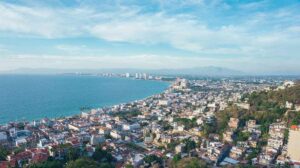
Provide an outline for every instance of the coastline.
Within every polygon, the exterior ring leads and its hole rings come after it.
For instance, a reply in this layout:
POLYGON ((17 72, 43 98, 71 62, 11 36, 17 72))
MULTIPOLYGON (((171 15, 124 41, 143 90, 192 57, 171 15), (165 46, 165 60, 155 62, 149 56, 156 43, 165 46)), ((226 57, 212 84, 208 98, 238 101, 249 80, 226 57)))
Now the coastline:
MULTIPOLYGON (((144 79, 126 78, 121 76, 108 76, 90 75, 86 75, 66 74, 51 74, 50 76, 76 76, 81 77, 83 76, 88 77, 92 77, 107 78, 124 79, 131 80, 135 80, 139 81, 139 80, 160 82, 167 83, 168 83, 164 90, 163 90, 158 93, 153 94, 142 98, 138 98, 133 100, 126 101, 118 103, 108 103, 105 105, 101 105, 97 106, 97 105, 90 106, 86 106, 84 107, 89 107, 90 112, 92 110, 99 109, 97 110, 111 108, 115 106, 124 105, 122 104, 127 104, 148 99, 156 95, 162 94, 164 92, 170 87, 171 82, 169 81, 146 79, 148 80, 144 79)), ((75 111, 70 111, 65 113, 60 116, 56 117, 53 117, 45 115, 45 117, 39 117, 31 119, 24 118, 20 118, 13 120, 8 121, 0 122, 0 126, 3 126, 9 124, 26 123, 30 123, 36 121, 40 121, 44 119, 57 120, 55 119, 64 118, 68 118, 80 115, 84 111, 78 110, 75 111)), ((27 76, 36 76, 36 75, 28 74, 29 75, 24 75, 27 76)), ((19 76, 24 76, 23 74, 15 74, 19 76)), ((47 76, 49 75, 38 75, 39 76, 47 76)))

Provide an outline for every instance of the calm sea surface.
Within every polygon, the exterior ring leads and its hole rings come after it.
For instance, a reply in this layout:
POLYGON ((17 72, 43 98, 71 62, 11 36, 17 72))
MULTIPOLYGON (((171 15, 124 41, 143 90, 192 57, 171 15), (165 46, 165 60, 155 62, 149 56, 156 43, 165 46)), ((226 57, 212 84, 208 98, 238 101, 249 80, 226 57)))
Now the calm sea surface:
POLYGON ((145 98, 154 94, 160 93, 167 88, 169 84, 165 82, 154 81, 136 80, 121 78, 108 78, 92 76, 53 75, 0 75, 0 123, 5 123, 10 121, 23 120, 30 120, 39 119, 44 117, 55 118, 53 117, 68 116, 80 113, 80 107, 103 107, 132 101, 145 98))

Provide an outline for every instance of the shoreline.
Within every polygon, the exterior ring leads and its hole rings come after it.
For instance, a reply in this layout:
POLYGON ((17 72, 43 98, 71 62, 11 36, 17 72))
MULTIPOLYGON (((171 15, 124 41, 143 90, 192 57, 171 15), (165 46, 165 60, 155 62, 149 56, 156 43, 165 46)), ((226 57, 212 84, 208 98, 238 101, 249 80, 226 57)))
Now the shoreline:
MULTIPOLYGON (((107 76, 91 75, 87 75, 67 74, 51 74, 51 76, 76 76, 83 77, 81 76, 90 77, 109 78, 123 79, 132 80, 150 81, 159 82, 168 83, 167 87, 162 91, 158 93, 147 96, 143 98, 137 99, 131 101, 118 103, 114 103, 110 105, 99 106, 90 108, 88 111, 89 114, 92 110, 97 110, 106 109, 113 108, 111 107, 118 106, 128 104, 139 101, 142 101, 148 99, 152 97, 163 93, 170 88, 170 87, 172 83, 171 81, 158 80, 148 79, 142 79, 128 78, 120 76, 107 76)), ((4 122, 0 122, 0 127, 2 127, 9 124, 30 123, 37 121, 40 121, 44 119, 55 120, 63 118, 71 118, 82 114, 84 111, 75 112, 73 113, 75 114, 68 115, 68 114, 57 117, 49 117, 47 116, 36 119, 23 119, 12 121, 4 122)), ((29 76, 35 76, 35 74, 26 74, 29 76)), ((46 76, 44 75, 37 75, 40 76, 46 76)), ((83 107, 78 107, 81 108, 85 108, 83 107)), ((19 74, 22 75, 24 74, 19 74)), ((72 113, 74 112, 69 112, 72 113)))

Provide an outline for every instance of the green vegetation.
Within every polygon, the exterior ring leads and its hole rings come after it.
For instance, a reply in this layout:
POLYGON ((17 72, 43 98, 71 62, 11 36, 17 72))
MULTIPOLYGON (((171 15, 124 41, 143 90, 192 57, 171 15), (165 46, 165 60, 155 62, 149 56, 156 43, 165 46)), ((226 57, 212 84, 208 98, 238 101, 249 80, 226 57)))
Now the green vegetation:
POLYGON ((300 125, 300 113, 295 111, 289 111, 286 117, 286 119, 288 122, 289 126, 292 125, 300 125))
POLYGON ((40 163, 33 164, 28 166, 28 168, 63 168, 63 162, 56 160, 50 160, 40 163))
POLYGON ((188 158, 184 158, 180 160, 176 163, 173 162, 172 167, 175 168, 205 168, 209 167, 206 162, 199 159, 197 158, 192 157, 188 158))
MULTIPOLYGON (((246 111, 244 110, 238 109, 238 107, 232 104, 230 106, 224 110, 217 113, 216 114, 216 121, 217 121, 214 125, 210 125, 210 126, 209 130, 214 130, 213 134, 214 133, 219 133, 220 135, 227 129, 228 123, 230 119, 230 117, 238 118, 241 119, 242 115, 246 113, 246 111)), ((210 131, 207 132, 212 132, 210 131)))
POLYGON ((185 118, 176 118, 175 117, 174 122, 178 122, 176 123, 181 124, 185 126, 185 129, 190 129, 196 126, 197 126, 196 118, 191 119, 185 118))
POLYGON ((276 163, 275 168, 289 168, 292 166, 287 162, 283 164, 277 164, 276 163))
POLYGON ((244 141, 248 140, 249 136, 250 138, 250 133, 248 132, 240 132, 242 131, 238 132, 236 137, 236 141, 244 141))
POLYGON ((74 148, 71 144, 67 143, 68 144, 60 144, 56 147, 51 150, 55 153, 61 153, 65 154, 63 159, 64 159, 65 162, 72 160, 74 160, 78 159, 81 155, 82 154, 80 149, 78 148, 74 148))
POLYGON ((151 165, 153 164, 151 163, 157 163, 161 164, 162 162, 162 158, 157 157, 159 156, 153 155, 148 155, 142 160, 146 161, 144 162, 147 163, 151 165))
POLYGON ((113 157, 108 151, 104 150, 101 149, 101 147, 97 147, 92 157, 95 161, 102 162, 102 163, 104 162, 111 163, 113 161, 113 157))
POLYGON ((190 139, 186 139, 182 142, 185 144, 185 151, 188 152, 196 148, 196 142, 190 139))
POLYGON ((13 148, 13 153, 17 154, 24 151, 25 150, 25 146, 23 145, 19 147, 18 147, 14 149, 13 148))
POLYGON ((24 130, 25 126, 25 124, 23 123, 18 123, 16 127, 18 128, 16 129, 23 130, 24 130))
POLYGON ((130 111, 122 111, 115 113, 111 114, 114 116, 117 116, 121 118, 122 119, 129 119, 137 116, 142 114, 138 109, 134 109, 130 111))
MULTIPOLYGON (((216 122, 209 124, 204 124, 203 129, 203 135, 207 137, 211 133, 216 133, 222 136, 222 134, 228 128, 228 124, 230 117, 239 118, 241 127, 245 125, 245 122, 251 119, 256 120, 260 127, 262 134, 260 139, 257 144, 257 148, 252 149, 252 152, 248 155, 247 155, 246 159, 251 165, 251 159, 257 156, 263 146, 267 145, 267 140, 269 136, 268 132, 270 124, 274 123, 277 119, 281 119, 285 120, 288 124, 288 126, 293 125, 300 125, 300 113, 293 110, 289 110, 285 108, 286 101, 293 103, 300 103, 300 86, 299 84, 295 86, 285 89, 286 90, 254 92, 250 94, 245 94, 241 100, 247 100, 250 105, 250 109, 248 110, 240 108, 233 104, 229 104, 229 106, 224 110, 216 113, 216 122)), ((250 132, 242 132, 242 129, 238 129, 234 131, 236 136, 234 143, 238 141, 246 141, 250 136, 250 132)), ((286 131, 284 140, 287 144, 288 135, 288 131, 286 131)), ((172 162, 175 163, 175 161, 172 162)))
POLYGON ((0 161, 2 161, 6 160, 6 156, 10 153, 9 152, 7 149, 0 145, 0 161))
POLYGON ((175 164, 181 160, 181 155, 180 154, 176 154, 176 156, 175 154, 172 160, 175 164))
POLYGON ((102 149, 99 145, 96 149, 94 153, 91 158, 85 158, 83 154, 79 148, 75 148, 73 147, 69 144, 61 144, 63 145, 59 145, 56 149, 52 149, 57 152, 60 151, 66 154, 62 161, 61 159, 60 161, 49 158, 48 161, 42 162, 43 163, 32 164, 27 167, 32 168, 64 168, 62 167, 69 168, 110 168, 114 167, 113 164, 114 159, 112 155, 107 151, 102 149))
POLYGON ((134 166, 129 164, 125 165, 125 168, 134 168, 134 166))
POLYGON ((161 120, 157 122, 159 123, 158 124, 162 126, 163 130, 165 131, 173 129, 173 127, 167 122, 165 122, 161 120))
POLYGON ((293 103, 300 102, 300 84, 295 85, 297 86, 290 87, 282 90, 266 92, 259 92, 261 93, 254 92, 254 94, 246 95, 242 98, 251 98, 251 102, 254 103, 256 102, 258 104, 256 105, 261 105, 266 102, 270 102, 268 103, 275 102, 281 105, 285 105, 286 101, 292 102, 293 103), (256 100, 257 101, 254 101, 252 100, 256 100), (264 100, 262 99, 265 98, 264 100))
POLYGON ((175 147, 181 142, 177 141, 173 141, 167 144, 167 148, 171 151, 175 150, 175 147))
POLYGON ((74 161, 71 161, 66 164, 66 168, 99 168, 100 166, 100 164, 93 160, 86 158, 81 158, 74 161))
POLYGON ((242 164, 240 165, 236 165, 235 168, 256 168, 258 166, 254 165, 246 165, 242 164))
POLYGON ((246 158, 248 161, 248 163, 251 163, 251 159, 256 158, 257 157, 259 153, 259 149, 255 148, 257 149, 252 149, 251 153, 249 153, 249 154, 246 158))
POLYGON ((288 142, 289 134, 289 130, 287 128, 284 133, 284 144, 287 144, 288 142))
POLYGON ((113 137, 109 134, 105 134, 104 137, 105 135, 105 139, 113 139, 113 137))
POLYGON ((205 137, 209 137, 207 136, 211 133, 216 133, 218 129, 217 130, 216 123, 210 123, 212 124, 205 123, 203 126, 203 134, 205 137))
POLYGON ((74 148, 70 147, 72 148, 68 148, 66 158, 68 160, 75 160, 79 158, 80 156, 80 149, 78 148, 74 148))
POLYGON ((273 122, 277 119, 279 118, 283 118, 283 116, 287 109, 284 108, 286 101, 292 102, 293 103, 300 102, 300 85, 295 85, 297 86, 291 87, 283 90, 264 92, 266 91, 260 92, 254 92, 251 94, 246 95, 243 97, 248 98, 250 104, 250 108, 249 113, 253 113, 254 114, 250 117, 253 117, 258 120, 260 124, 264 124, 269 122, 273 122))
POLYGON ((146 150, 144 148, 140 146, 135 144, 136 143, 126 143, 125 145, 130 148, 134 150, 140 151, 143 152, 146 150))
MULTIPOLYGON (((256 120, 259 125, 260 123, 261 127, 262 135, 268 132, 269 125, 274 122, 278 119, 285 119, 284 115, 287 110, 285 107, 286 100, 293 103, 300 102, 300 85, 296 85, 296 86, 285 89, 284 90, 255 92, 248 94, 243 95, 242 100, 247 100, 250 105, 250 110, 240 109, 236 106, 232 104, 224 110, 217 113, 216 116, 217 121, 215 125, 210 126, 208 125, 204 126, 204 135, 210 133, 216 133, 222 134, 227 127, 228 122, 231 117, 239 118, 241 125, 244 125, 246 120, 252 119, 256 120)), ((300 114, 290 111, 288 115, 287 120, 290 124, 300 124, 300 114)), ((241 138, 240 140, 245 139, 248 137, 242 134, 238 134, 238 139, 241 138)))

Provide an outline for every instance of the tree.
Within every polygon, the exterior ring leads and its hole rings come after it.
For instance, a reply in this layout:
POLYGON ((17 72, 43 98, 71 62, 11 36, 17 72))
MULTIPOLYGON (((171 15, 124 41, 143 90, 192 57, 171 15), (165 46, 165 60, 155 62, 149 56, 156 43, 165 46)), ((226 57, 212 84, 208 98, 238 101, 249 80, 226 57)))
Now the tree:
POLYGON ((259 150, 257 149, 252 149, 251 154, 250 152, 246 158, 247 159, 249 163, 251 163, 251 159, 252 159, 258 156, 259 152, 259 150))
POLYGON ((152 155, 148 155, 143 159, 146 163, 151 164, 153 162, 161 163, 162 161, 163 160, 155 155, 151 154, 152 155))
POLYGON ((196 142, 190 139, 188 139, 184 141, 185 145, 185 150, 188 152, 191 150, 196 148, 196 142))
POLYGON ((237 133, 237 136, 236 141, 244 141, 248 140, 249 136, 250 138, 250 133, 248 132, 241 132, 241 131, 237 133))
POLYGON ((69 161, 70 160, 75 160, 79 158, 80 156, 80 149, 76 148, 68 148, 67 157, 66 159, 69 161))
POLYGON ((111 163, 113 161, 113 157, 108 151, 104 150, 103 151, 101 147, 97 147, 92 157, 95 161, 102 162, 106 162, 111 163))
POLYGON ((179 143, 178 141, 173 141, 167 144, 167 148, 170 150, 174 150, 175 148, 179 143))
POLYGON ((206 162, 194 157, 190 157, 192 158, 186 158, 182 159, 177 163, 175 167, 178 168, 207 168, 208 166, 206 162))
POLYGON ((41 163, 37 163, 29 165, 28 168, 63 168, 63 163, 59 161, 55 160, 49 160, 41 163))
POLYGON ((176 154, 175 156, 174 154, 173 161, 173 162, 177 163, 181 158, 181 155, 180 154, 176 154))
POLYGON ((4 149, 4 147, 0 145, 0 161, 2 161, 6 160, 6 156, 9 154, 8 149, 7 151, 5 147, 4 149))
POLYGON ((95 161, 87 158, 80 158, 74 161, 69 161, 66 165, 65 167, 68 168, 99 168, 101 165, 95 161))
POLYGON ((183 126, 187 129, 190 129, 198 125, 197 124, 195 117, 194 119, 182 118, 176 118, 175 117, 174 122, 178 122, 180 124, 185 125, 183 126))
POLYGON ((207 137, 209 137, 207 136, 211 133, 215 133, 216 131, 216 126, 214 124, 216 123, 207 124, 206 122, 203 127, 203 135, 207 137))
POLYGON ((125 168, 134 168, 134 166, 129 164, 125 165, 125 168))
POLYGON ((23 123, 19 123, 18 122, 17 127, 19 130, 24 130, 25 126, 25 124, 23 123))
POLYGON ((113 164, 107 163, 100 163, 100 167, 98 168, 114 168, 116 166, 111 165, 113 164))
POLYGON ((24 151, 25 150, 25 146, 23 145, 19 147, 18 147, 14 149, 13 148, 13 153, 17 154, 24 151))

